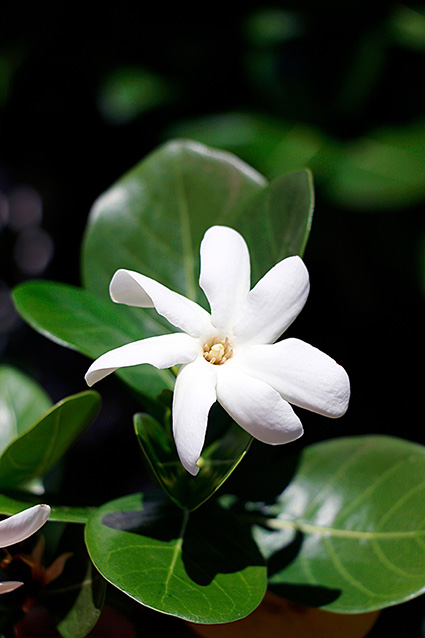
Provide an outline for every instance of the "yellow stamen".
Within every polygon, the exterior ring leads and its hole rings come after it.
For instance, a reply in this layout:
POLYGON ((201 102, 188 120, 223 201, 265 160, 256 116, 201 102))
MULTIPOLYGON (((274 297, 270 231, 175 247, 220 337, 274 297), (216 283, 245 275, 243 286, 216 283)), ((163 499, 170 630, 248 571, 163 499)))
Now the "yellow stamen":
POLYGON ((216 336, 214 336, 203 345, 203 357, 212 364, 217 365, 221 365, 231 357, 233 352, 228 336, 221 340, 216 336))

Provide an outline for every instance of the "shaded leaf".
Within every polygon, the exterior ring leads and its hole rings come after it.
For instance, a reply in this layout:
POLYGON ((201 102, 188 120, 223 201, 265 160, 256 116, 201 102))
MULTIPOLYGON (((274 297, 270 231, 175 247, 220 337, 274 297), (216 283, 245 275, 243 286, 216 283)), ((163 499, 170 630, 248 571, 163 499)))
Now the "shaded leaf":
POLYGON ((74 526, 67 526, 61 538, 56 554, 58 555, 71 553, 60 576, 49 584, 44 591, 40 603, 46 606, 55 622, 59 634, 65 638, 85 638, 96 623, 102 610, 106 591, 106 582, 92 564, 85 549, 83 530, 74 526))
POLYGON ((198 463, 201 468, 196 478, 189 474, 183 467, 178 457, 172 435, 169 429, 162 425, 152 417, 146 414, 136 414, 134 420, 135 431, 143 452, 160 484, 174 502, 183 509, 194 510, 211 497, 230 475, 242 459, 252 441, 252 437, 234 423, 230 424, 226 432, 216 441, 205 447, 198 463))
POLYGON ((196 622, 209 623, 229 622, 247 615, 259 604, 265 594, 266 572, 262 559, 245 526, 239 524, 224 510, 205 506, 192 513, 177 508, 162 497, 139 495, 128 496, 106 504, 93 513, 86 528, 86 541, 89 553, 96 567, 107 580, 140 603, 157 610, 196 622))

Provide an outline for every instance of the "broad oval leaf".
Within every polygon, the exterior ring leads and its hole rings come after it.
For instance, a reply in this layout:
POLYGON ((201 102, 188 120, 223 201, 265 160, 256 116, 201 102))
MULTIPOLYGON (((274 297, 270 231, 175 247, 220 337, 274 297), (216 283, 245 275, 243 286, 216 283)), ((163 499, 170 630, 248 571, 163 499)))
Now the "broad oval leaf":
MULTIPOLYGON (((234 219, 235 213, 253 195, 262 190, 267 181, 260 174, 231 154, 214 150, 193 142, 169 142, 152 153, 102 195, 93 206, 86 231, 82 256, 83 278, 88 289, 102 297, 107 297, 110 280, 117 269, 124 268, 141 272, 189 298, 206 302, 198 286, 199 270, 199 246, 206 229, 216 223, 225 224, 234 219)), ((138 316, 143 316, 138 309, 138 316)))
POLYGON ((171 431, 149 415, 140 413, 134 416, 134 425, 137 437, 143 452, 151 468, 160 484, 174 502, 183 509, 194 510, 211 497, 220 487, 230 475, 242 459, 250 445, 252 437, 234 423, 230 424, 223 436, 205 447, 199 460, 200 470, 196 478, 189 474, 183 467, 178 457, 171 431))
POLYGON ((105 504, 92 514, 86 527, 86 542, 91 559, 104 578, 137 601, 153 609, 199 623, 221 623, 236 620, 249 614, 262 601, 266 586, 266 569, 262 558, 246 527, 239 524, 229 513, 217 508, 204 507, 192 513, 176 507, 162 495, 158 497, 135 494, 105 504))
MULTIPOLYGON (((82 252, 83 275, 87 288, 102 297, 107 297, 111 277, 118 268, 125 268, 140 272, 205 306, 206 300, 198 285, 199 273, 199 247, 205 231, 215 224, 229 225, 240 231, 247 241, 250 250, 253 274, 253 283, 278 261, 289 255, 302 254, 310 230, 314 200, 311 174, 305 170, 280 177, 268 184, 264 177, 232 154, 212 149, 197 143, 186 141, 173 141, 159 148, 123 177, 96 201, 90 214, 82 252)), ((137 315, 143 322, 144 312, 137 308, 137 315)), ((132 312, 124 307, 122 312, 132 312)))
POLYGON ((0 458, 0 489, 13 488, 36 477, 43 476, 60 458, 90 424, 99 411, 101 400, 100 395, 93 391, 86 391, 62 400, 54 406, 40 419, 11 442, 3 452, 0 458))
POLYGON ((292 481, 273 505, 260 507, 266 527, 256 528, 256 539, 269 561, 269 584, 272 590, 283 596, 311 606, 319 606, 339 613, 361 613, 397 604, 425 592, 425 447, 396 438, 381 436, 363 436, 337 439, 313 445, 304 451, 292 481))
POLYGON ((2 365, 0 369, 0 456, 9 443, 32 425, 48 411, 52 405, 52 401, 41 387, 31 378, 12 366, 2 365))

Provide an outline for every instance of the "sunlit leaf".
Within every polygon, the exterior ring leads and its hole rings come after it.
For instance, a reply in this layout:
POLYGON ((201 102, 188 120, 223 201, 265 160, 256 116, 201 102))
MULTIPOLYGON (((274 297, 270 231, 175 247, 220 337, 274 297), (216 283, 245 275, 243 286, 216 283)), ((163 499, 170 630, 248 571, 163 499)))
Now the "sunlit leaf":
POLYGON ((107 580, 140 603, 157 610, 196 622, 209 623, 229 622, 247 615, 260 603, 265 593, 266 569, 246 526, 242 526, 221 509, 205 506, 192 513, 177 508, 162 496, 144 497, 140 494, 125 497, 102 506, 91 517, 86 528, 86 542, 90 556, 98 570, 107 580))
MULTIPOLYGON (((83 274, 87 288, 102 297, 108 297, 109 283, 114 272, 120 268, 135 270, 155 279, 190 298, 204 300, 198 287, 199 269, 199 246, 206 229, 214 224, 234 221, 236 211, 253 195, 261 191, 266 183, 262 176, 232 155, 213 150, 199 144, 188 142, 171 142, 156 150, 122 178, 95 202, 90 215, 83 248, 83 274)), ((138 309, 137 313, 140 323, 144 322, 145 311, 138 309)))
POLYGON ((311 446, 304 451, 291 482, 274 504, 258 508, 266 525, 256 529, 256 539, 269 561, 269 587, 282 596, 312 606, 319 606, 339 613, 361 613, 397 604, 425 592, 425 484, 423 479, 425 471, 425 447, 393 437, 363 436, 328 441, 311 446))

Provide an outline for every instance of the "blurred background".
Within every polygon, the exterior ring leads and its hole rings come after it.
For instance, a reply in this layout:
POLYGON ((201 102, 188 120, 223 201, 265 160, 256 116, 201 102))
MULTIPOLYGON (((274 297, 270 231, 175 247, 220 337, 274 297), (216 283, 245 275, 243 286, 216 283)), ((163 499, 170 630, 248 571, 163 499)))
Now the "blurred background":
MULTIPOLYGON (((159 144, 180 136, 234 152, 269 178, 307 166, 313 171, 316 187, 316 211, 305 259, 312 279, 309 301, 292 332, 338 359, 351 375, 352 403, 343 420, 329 422, 314 415, 302 414, 306 432, 302 445, 334 436, 373 433, 397 435, 424 444, 425 440, 418 416, 423 387, 422 371, 425 270, 425 3, 415 2, 348 1, 341 3, 302 0, 295 2, 251 3, 240 9, 210 6, 204 16, 182 9, 171 11, 125 5, 105 5, 89 14, 78 4, 28 14, 19 5, 5 4, 0 47, 0 359, 30 374, 57 400, 83 389, 87 360, 44 339, 22 323, 10 300, 10 289, 22 281, 43 278, 79 285, 79 248, 90 207, 97 196, 159 144)), ((107 379, 100 391, 105 399, 102 415, 69 457, 64 489, 71 500, 85 482, 85 501, 95 503, 141 488, 145 479, 130 425, 135 406, 114 379, 107 379), (126 468, 117 484, 110 466, 126 468)), ((394 620, 403 619, 408 638, 424 636, 425 601, 421 598, 383 613, 370 636, 393 635, 394 620)))

